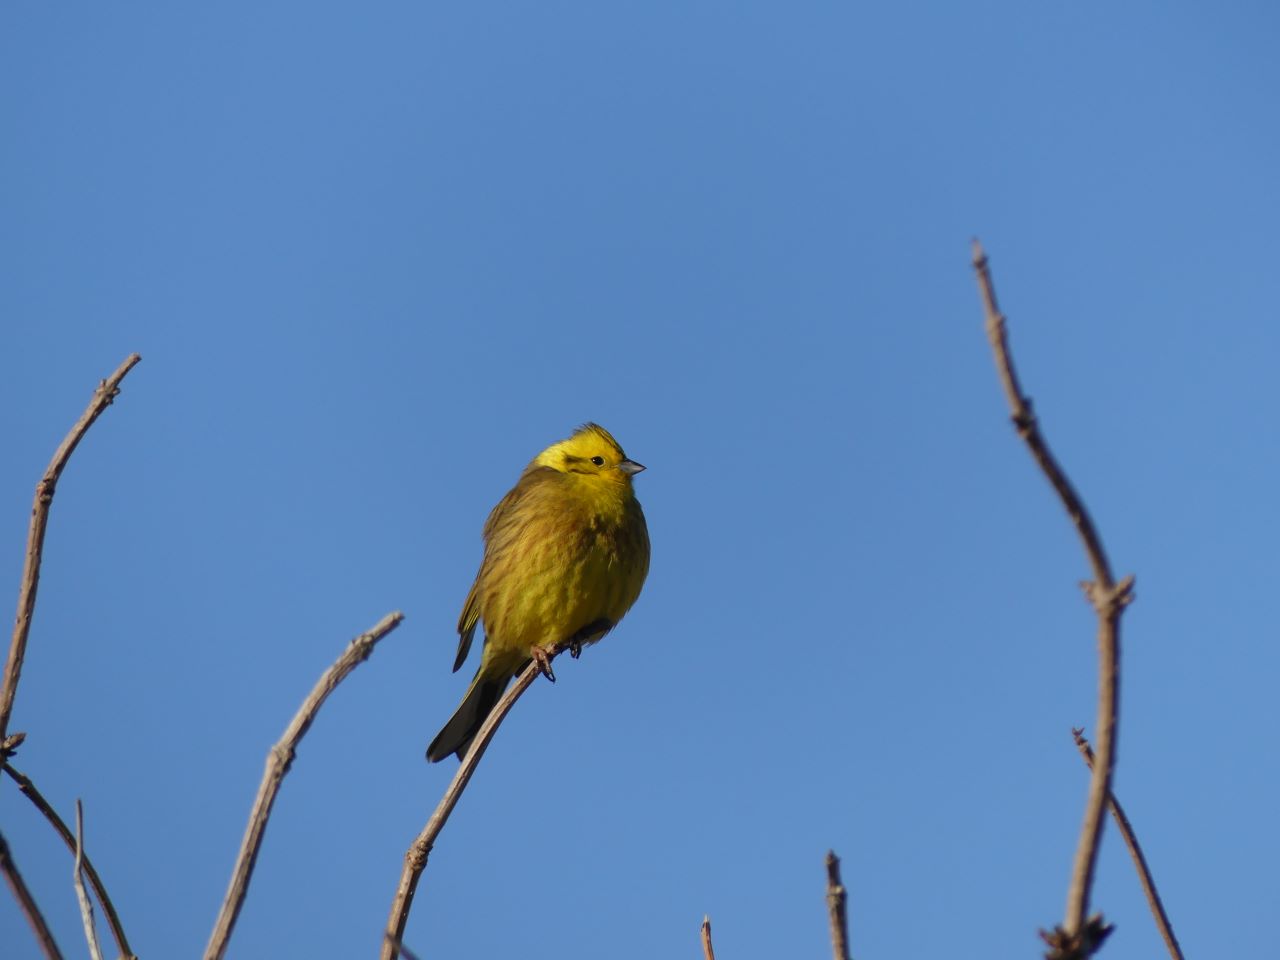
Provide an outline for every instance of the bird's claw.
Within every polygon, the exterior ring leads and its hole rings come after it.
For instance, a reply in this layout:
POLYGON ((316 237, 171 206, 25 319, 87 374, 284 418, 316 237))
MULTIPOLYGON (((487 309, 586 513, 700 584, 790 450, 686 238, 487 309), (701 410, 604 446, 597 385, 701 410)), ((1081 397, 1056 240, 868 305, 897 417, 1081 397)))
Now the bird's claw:
POLYGON ((537 665, 539 672, 551 682, 555 684, 556 678, 551 665, 551 656, 545 648, 538 646, 531 647, 531 656, 537 665))
POLYGON ((611 621, 606 618, 598 618, 580 629, 565 642, 566 647, 574 659, 578 659, 583 651, 585 644, 598 640, 610 631, 613 625, 611 621))

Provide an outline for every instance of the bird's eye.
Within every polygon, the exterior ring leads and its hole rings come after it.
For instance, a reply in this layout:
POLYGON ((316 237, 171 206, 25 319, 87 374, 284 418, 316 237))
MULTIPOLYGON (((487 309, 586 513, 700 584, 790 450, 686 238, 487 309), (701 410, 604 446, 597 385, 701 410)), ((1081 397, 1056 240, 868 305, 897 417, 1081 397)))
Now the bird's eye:
POLYGON ((590 458, 592 463, 597 466, 602 466, 604 463, 604 458, 598 455, 590 458))

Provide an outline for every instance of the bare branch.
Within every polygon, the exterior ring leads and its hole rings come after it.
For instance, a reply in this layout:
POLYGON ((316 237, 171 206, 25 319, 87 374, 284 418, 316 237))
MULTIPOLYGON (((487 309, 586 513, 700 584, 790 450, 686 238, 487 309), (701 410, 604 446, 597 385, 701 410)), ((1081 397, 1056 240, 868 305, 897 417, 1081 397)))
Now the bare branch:
POLYGON ((847 892, 841 880, 839 860, 833 851, 828 851, 825 860, 827 875, 827 901, 834 960, 850 960, 847 920, 847 892))
MULTIPOLYGON (((396 945, 401 942, 418 883, 436 839, 446 823, 499 725, 520 697, 532 683, 540 668, 537 660, 531 660, 494 707, 478 731, 469 750, 428 822, 406 853, 402 872, 392 904, 381 960, 396 960, 396 945)), ((567 643, 559 646, 548 654, 548 663, 566 647, 567 643)))
MULTIPOLYGON (((119 954, 125 960, 136 960, 114 906, 96 869, 86 853, 83 857, 83 867, 88 880, 102 907, 106 921, 116 942, 119 954)), ((3 769, 17 784, 19 789, 47 819, 74 855, 76 851, 76 839, 67 825, 47 801, 29 778, 8 764, 3 769)))
POLYGON ((62 960, 62 955, 43 916, 33 898, 12 858, 10 850, 4 836, 0 833, 0 869, 39 943, 46 960, 62 960))
POLYGON ((76 844, 73 874, 73 881, 91 960, 102 960, 102 954, 97 935, 92 904, 83 883, 82 868, 84 858, 83 847, 83 814, 81 800, 76 800, 76 844))
MULTIPOLYGON (((1183 955, 1160 897, 1148 865, 1129 820, 1113 791, 1108 799, 1112 816, 1130 853, 1136 867, 1143 890, 1160 933, 1173 960, 1183 960, 1183 955)), ((1078 749, 1091 771, 1094 766, 1094 754, 1081 729, 1073 729, 1072 733, 1078 749)))
POLYGON ((87 408, 57 449, 44 474, 36 486, 12 640, 0 685, 0 742, 4 748, 0 753, 1 765, 15 746, 6 736, 23 663, 37 595, 44 540, 52 501, 58 481, 73 451, 93 423, 118 395, 121 381, 141 359, 136 353, 126 358, 113 374, 99 384, 87 408))
POLYGON ((709 916, 704 916, 700 929, 701 940, 704 956, 704 960, 715 960, 715 955, 712 942, 711 927, 709 916))
POLYGON ((335 663, 323 674, 286 729, 282 737, 268 753, 264 774, 252 809, 244 838, 236 860, 228 890, 205 952, 205 960, 217 960, 223 956, 245 898, 270 813, 283 780, 293 762, 298 744, 313 722, 320 708, 331 693, 356 667, 370 656, 376 644, 403 621, 403 614, 397 611, 386 616, 369 631, 353 639, 335 663))
POLYGON ((1060 498, 1083 543, 1095 579, 1084 587, 1098 618, 1099 678, 1097 728, 1098 762, 1094 767, 1072 874, 1062 930, 1068 955, 1073 949, 1088 957, 1101 941, 1093 932, 1103 927, 1100 920, 1086 929, 1086 916, 1116 756, 1119 684, 1120 618, 1124 608, 1133 598, 1133 576, 1116 583, 1098 532, 1084 504, 1050 450, 1027 398, 1019 384, 1008 345, 1005 317, 1000 313, 985 253, 977 240, 973 241, 973 261, 984 306, 986 329, 1015 428, 1060 498))

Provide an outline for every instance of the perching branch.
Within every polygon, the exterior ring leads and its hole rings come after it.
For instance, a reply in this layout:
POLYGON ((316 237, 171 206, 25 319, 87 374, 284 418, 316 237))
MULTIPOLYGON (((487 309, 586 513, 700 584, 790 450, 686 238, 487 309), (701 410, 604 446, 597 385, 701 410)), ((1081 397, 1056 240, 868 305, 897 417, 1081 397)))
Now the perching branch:
MULTIPOLYGON (((452 812, 499 725, 538 674, 540 667, 538 661, 531 661, 499 700, 481 726, 458 770, 428 822, 406 852, 401 876, 394 896, 380 960, 396 960, 396 945, 401 942, 420 878, 436 840, 452 812)), ((566 642, 547 654, 547 663, 568 646, 566 642)))
POLYGON ((84 859, 83 846, 83 813, 81 800, 76 800, 76 845, 73 872, 73 883, 76 893, 88 948, 92 960, 102 960, 102 954, 97 935, 92 904, 84 885, 82 871, 84 859))
POLYGON ((704 960, 715 960, 715 955, 712 942, 710 917, 705 915, 700 928, 701 942, 704 955, 704 960))
MULTIPOLYGON (((114 906, 96 869, 86 853, 83 857, 83 867, 88 880, 102 907, 105 919, 117 944, 118 952, 122 960, 136 960, 114 906)), ((76 849, 76 839, 69 828, 28 777, 9 765, 4 765, 4 771, 17 783, 18 788, 49 821, 74 856, 76 849)))
POLYGON ((1085 922, 1115 761, 1118 717, 1120 618, 1124 608, 1132 600, 1133 576, 1116 583, 1098 532, 1082 500, 1049 449, 1029 400, 1020 387, 1009 349, 1004 315, 1000 314, 985 252, 975 239, 972 254, 986 316, 985 328, 995 357, 997 370, 1011 410, 1013 425, 1060 498, 1081 539, 1095 578, 1084 589, 1097 614, 1100 664, 1097 725, 1098 761, 1094 767, 1082 828, 1075 857, 1063 925, 1050 942, 1065 957, 1087 957, 1097 948, 1106 929, 1099 917, 1085 922))
POLYGON ((62 960, 62 956, 43 916, 25 883, 11 855, 7 842, 0 833, 0 871, 3 875, 37 939, 47 960, 62 960))
POLYGON ((204 956, 206 960, 218 960, 223 956, 246 895, 249 882, 263 838, 268 818, 283 780, 291 766, 299 743, 308 730, 324 702, 342 680, 371 655, 376 644, 403 621, 403 614, 397 611, 386 616, 369 631, 353 639, 337 661, 323 674, 286 729, 283 736, 268 753, 264 774, 252 808, 246 832, 234 867, 230 884, 204 956))
MULTIPOLYGON (((1158 928, 1173 960, 1183 960, 1183 954, 1165 910, 1144 855, 1129 820, 1113 792, 1108 800, 1111 813, 1135 864, 1143 890, 1158 928)), ((1093 769, 1095 760, 1093 752, 1081 729, 1073 729, 1072 733, 1076 744, 1089 769, 1093 769)))
POLYGON ((58 481, 72 453, 89 428, 119 393, 120 383, 142 357, 135 353, 126 358, 113 374, 99 384, 87 408, 59 446, 36 488, 26 549, 15 623, 0 688, 0 765, 6 760, 16 744, 7 741, 7 732, 24 658, 37 595, 44 540, 52 501, 58 481))
POLYGON ((827 874, 827 901, 834 960, 850 960, 847 919, 847 892, 842 882, 840 872, 840 862, 833 851, 829 851, 825 859, 827 874))

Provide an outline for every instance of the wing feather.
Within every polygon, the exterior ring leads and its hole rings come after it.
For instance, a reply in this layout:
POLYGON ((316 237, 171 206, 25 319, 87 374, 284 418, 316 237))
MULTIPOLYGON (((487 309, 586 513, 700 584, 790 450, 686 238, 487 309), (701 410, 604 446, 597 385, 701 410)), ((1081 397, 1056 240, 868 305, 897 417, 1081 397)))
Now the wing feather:
POLYGON ((458 623, 459 643, 453 670, 458 671, 467 658, 481 617, 480 604, 480 587, 494 563, 505 547, 516 539, 529 518, 528 511, 522 511, 521 507, 539 499, 564 481, 563 474, 551 467, 530 465, 517 483, 490 512, 483 529, 485 549, 480 568, 466 599, 458 623))

